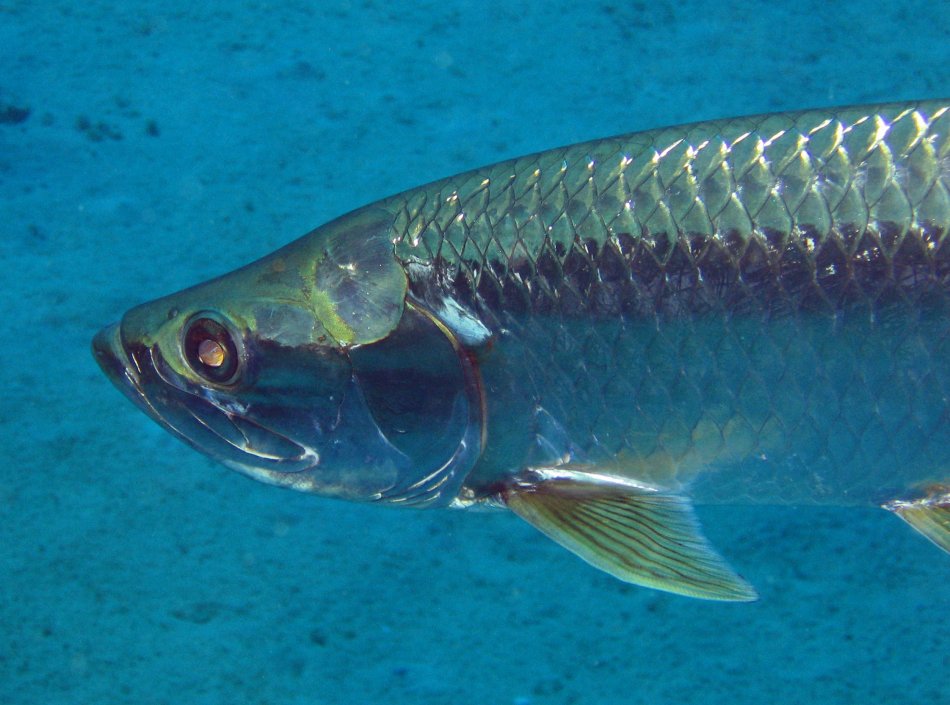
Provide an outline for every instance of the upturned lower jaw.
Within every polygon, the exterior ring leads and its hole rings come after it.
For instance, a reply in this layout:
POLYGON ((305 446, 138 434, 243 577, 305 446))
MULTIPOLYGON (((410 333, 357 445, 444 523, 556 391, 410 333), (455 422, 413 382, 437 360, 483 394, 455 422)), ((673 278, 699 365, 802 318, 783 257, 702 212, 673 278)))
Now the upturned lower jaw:
POLYGON ((93 340, 92 347, 94 356, 100 367, 113 384, 117 388, 133 402, 151 415, 154 415, 144 397, 140 372, 132 362, 122 342, 120 323, 114 323, 100 330, 93 340))
POLYGON ((120 335, 119 324, 114 323, 100 330, 95 336, 92 343, 93 354, 100 367, 110 380, 117 384, 119 379, 125 376, 126 366, 122 360, 120 335))
POLYGON ((165 421, 148 399, 144 391, 141 372, 123 344, 120 324, 114 323, 100 330, 93 339, 92 348, 95 359, 103 371, 116 388, 138 407, 159 423, 165 425, 165 421))

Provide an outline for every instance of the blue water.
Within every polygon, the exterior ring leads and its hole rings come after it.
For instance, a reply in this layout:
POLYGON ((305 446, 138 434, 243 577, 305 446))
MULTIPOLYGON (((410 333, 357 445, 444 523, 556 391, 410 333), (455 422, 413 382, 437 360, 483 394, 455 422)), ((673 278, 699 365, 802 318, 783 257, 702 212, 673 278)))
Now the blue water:
POLYGON ((130 406, 99 373, 87 349, 93 332, 130 306, 239 266, 351 208, 430 179, 509 156, 584 139, 683 121, 805 107, 950 95, 950 3, 927 1, 825 3, 468 2, 107 2, 0 2, 0 261, 3 286, 0 429, 0 703, 402 704, 741 703, 945 703, 950 659, 950 559, 881 510, 768 508, 700 510, 709 537, 762 595, 754 605, 711 604, 634 588, 594 571, 510 515, 384 510, 296 495, 246 480, 187 449, 130 406))

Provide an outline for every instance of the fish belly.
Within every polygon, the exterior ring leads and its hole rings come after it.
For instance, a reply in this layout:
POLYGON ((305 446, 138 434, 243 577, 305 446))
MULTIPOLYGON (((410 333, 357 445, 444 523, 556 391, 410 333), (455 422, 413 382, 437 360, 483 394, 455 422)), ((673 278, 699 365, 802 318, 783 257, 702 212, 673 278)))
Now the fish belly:
POLYGON ((877 504, 943 480, 950 465, 950 425, 947 415, 950 386, 950 328, 946 309, 922 311, 900 302, 872 318, 866 306, 834 317, 801 314, 766 320, 755 316, 719 316, 661 322, 623 321, 589 323, 536 319, 509 329, 508 349, 483 368, 489 390, 489 438, 498 440, 499 455, 488 455, 486 474, 516 472, 523 466, 569 461, 687 494, 698 503, 877 504))

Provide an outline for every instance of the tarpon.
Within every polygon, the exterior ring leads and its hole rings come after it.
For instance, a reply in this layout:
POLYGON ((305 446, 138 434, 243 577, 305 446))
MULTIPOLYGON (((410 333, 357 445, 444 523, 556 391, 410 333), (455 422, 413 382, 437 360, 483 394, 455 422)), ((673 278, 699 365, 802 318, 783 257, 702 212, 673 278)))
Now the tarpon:
POLYGON ((786 113, 701 123, 582 143, 488 166, 401 193, 338 218, 253 264, 208 282, 132 309, 94 338, 95 357, 116 386, 158 423, 203 453, 257 480, 330 497, 414 507, 506 507, 588 562, 624 581, 701 598, 750 601, 756 592, 709 546, 694 516, 693 503, 879 505, 895 513, 947 552, 950 544, 950 100, 786 113))

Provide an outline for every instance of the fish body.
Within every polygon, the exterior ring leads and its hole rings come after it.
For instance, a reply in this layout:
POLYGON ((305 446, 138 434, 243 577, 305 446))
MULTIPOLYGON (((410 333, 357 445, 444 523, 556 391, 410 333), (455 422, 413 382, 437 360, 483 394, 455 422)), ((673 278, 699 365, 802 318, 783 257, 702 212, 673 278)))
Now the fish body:
POLYGON ((709 599, 747 600, 756 594, 706 543, 692 514, 691 503, 886 505, 946 551, 950 545, 950 101, 931 101, 772 115, 695 124, 579 144, 489 166, 410 190, 339 218, 263 259, 224 277, 134 309, 95 338, 95 355, 115 383, 154 419, 203 452, 262 481, 344 499, 433 507, 505 506, 592 564, 630 582, 709 599))

